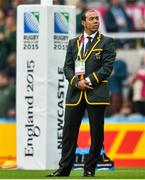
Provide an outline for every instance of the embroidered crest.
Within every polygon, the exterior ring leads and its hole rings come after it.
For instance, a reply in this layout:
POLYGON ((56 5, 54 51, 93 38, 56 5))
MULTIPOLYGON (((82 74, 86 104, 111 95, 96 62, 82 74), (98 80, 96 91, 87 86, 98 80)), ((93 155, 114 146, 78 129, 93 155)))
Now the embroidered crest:
POLYGON ((94 55, 97 60, 101 59, 101 51, 97 52, 95 52, 94 55))

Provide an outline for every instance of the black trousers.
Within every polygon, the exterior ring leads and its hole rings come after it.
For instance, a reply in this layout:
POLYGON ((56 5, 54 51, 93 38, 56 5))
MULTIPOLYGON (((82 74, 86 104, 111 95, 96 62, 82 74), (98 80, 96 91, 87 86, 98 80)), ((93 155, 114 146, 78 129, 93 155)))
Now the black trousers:
POLYGON ((62 150, 62 155, 61 159, 59 163, 60 168, 65 175, 69 175, 73 165, 75 158, 75 152, 77 144, 77 140, 80 126, 82 118, 83 118, 85 111, 86 110, 87 110, 89 118, 90 129, 91 141, 91 145, 89 155, 85 162, 84 167, 84 171, 87 170, 91 171, 93 174, 95 171, 96 165, 98 160, 99 160, 101 148, 102 148, 104 139, 104 119, 105 105, 88 105, 86 102, 84 97, 83 97, 79 105, 75 106, 67 106, 65 112, 65 117, 63 133, 62 150))

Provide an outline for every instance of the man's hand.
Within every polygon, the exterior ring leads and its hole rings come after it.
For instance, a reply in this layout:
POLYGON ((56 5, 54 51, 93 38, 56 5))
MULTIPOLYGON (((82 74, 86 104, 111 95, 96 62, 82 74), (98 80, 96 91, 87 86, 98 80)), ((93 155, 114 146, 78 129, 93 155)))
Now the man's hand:
POLYGON ((81 80, 77 82, 77 85, 78 89, 82 90, 89 89, 93 89, 93 87, 89 86, 89 82, 85 80, 81 80))

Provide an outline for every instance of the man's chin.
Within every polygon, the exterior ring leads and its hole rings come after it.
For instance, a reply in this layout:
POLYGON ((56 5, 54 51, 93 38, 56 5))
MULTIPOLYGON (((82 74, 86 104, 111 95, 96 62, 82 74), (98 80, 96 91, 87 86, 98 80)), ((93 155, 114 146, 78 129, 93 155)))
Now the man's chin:
POLYGON ((96 29, 96 28, 91 30, 93 31, 91 32, 96 33, 94 32, 98 31, 98 28, 96 29))

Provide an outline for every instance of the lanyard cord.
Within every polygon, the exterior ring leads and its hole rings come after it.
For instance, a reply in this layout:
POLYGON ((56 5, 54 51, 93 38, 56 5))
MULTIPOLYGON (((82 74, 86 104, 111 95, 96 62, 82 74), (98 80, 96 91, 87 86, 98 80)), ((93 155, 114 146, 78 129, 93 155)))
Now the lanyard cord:
MULTIPOLYGON (((80 47, 79 45, 78 51, 77 58, 80 57, 80 61, 82 61, 81 51, 84 45, 84 35, 81 40, 80 47)), ((81 75, 80 78, 80 80, 84 79, 84 75, 81 75)))
POLYGON ((82 49, 84 45, 84 35, 81 40, 80 47, 79 45, 77 57, 80 57, 81 62, 82 61, 81 54, 82 49))

